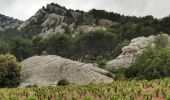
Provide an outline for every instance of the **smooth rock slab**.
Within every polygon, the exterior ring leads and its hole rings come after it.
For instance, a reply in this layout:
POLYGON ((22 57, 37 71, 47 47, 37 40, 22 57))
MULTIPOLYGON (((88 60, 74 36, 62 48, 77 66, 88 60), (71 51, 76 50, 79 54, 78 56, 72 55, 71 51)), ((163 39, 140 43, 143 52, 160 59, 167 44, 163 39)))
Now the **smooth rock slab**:
POLYGON ((108 72, 104 70, 94 66, 91 64, 85 64, 80 62, 74 61, 57 56, 53 55, 50 55, 46 56, 34 56, 27 59, 21 62, 22 67, 21 76, 22 74, 21 80, 22 78, 22 82, 20 86, 20 87, 24 87, 30 85, 47 86, 52 85, 56 85, 60 79, 65 79, 71 83, 80 84, 99 83, 109 83, 113 81, 112 78, 107 77, 106 75, 108 72))

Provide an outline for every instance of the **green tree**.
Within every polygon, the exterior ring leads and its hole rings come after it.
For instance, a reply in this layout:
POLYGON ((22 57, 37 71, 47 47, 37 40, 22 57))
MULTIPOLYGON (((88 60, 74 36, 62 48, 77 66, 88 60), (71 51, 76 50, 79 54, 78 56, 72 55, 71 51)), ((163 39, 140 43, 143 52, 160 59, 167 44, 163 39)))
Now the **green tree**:
POLYGON ((46 41, 40 36, 36 36, 32 39, 33 47, 33 54, 36 54, 41 55, 45 50, 46 52, 46 46, 47 48, 46 41))
POLYGON ((5 54, 9 52, 9 44, 4 42, 4 41, 1 40, 0 43, 0 54, 5 54))
POLYGON ((69 53, 70 40, 68 36, 64 34, 59 34, 61 35, 58 34, 53 36, 52 36, 48 38, 45 40, 46 42, 47 49, 46 47, 47 52, 51 54, 55 54, 60 56, 67 57, 67 56, 69 53))
POLYGON ((33 45, 31 41, 27 39, 23 39, 17 38, 13 40, 10 45, 10 50, 11 48, 10 53, 16 56, 18 60, 22 61, 23 60, 31 56, 32 56, 33 49, 33 45))
POLYGON ((95 31, 97 32, 93 32, 85 33, 77 37, 75 43, 75 54, 79 56, 78 58, 86 59, 88 55, 88 57, 89 61, 90 59, 93 60, 97 60, 95 59, 99 56, 101 56, 105 58, 109 57, 110 59, 111 55, 110 55, 112 50, 116 47, 118 41, 117 39, 117 35, 113 33, 101 31, 95 31))

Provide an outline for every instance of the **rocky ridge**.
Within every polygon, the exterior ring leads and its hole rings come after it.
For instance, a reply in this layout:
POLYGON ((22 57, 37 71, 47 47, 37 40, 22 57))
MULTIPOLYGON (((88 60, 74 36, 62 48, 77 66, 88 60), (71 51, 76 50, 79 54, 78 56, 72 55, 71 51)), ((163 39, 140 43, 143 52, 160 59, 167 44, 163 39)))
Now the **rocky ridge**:
POLYGON ((46 37, 50 35, 52 35, 58 33, 71 32, 75 33, 86 32, 84 33, 91 31, 101 30, 105 30, 112 25, 112 21, 105 19, 99 19, 99 20, 91 18, 90 17, 89 13, 87 12, 80 11, 76 10, 76 11, 68 9, 57 4, 52 4, 54 3, 50 4, 49 4, 45 7, 43 7, 37 11, 37 13, 29 19, 21 24, 18 28, 18 30, 21 30, 26 27, 29 27, 33 25, 38 25, 42 27, 43 28, 41 34, 40 32, 40 36, 46 37), (82 24, 81 22, 82 20, 83 22, 82 24), (77 25, 80 24, 81 23, 81 25, 77 25))
POLYGON ((21 23, 22 22, 18 20, 11 17, 5 16, 0 14, 0 31, 5 31, 5 30, 17 28, 21 23))
POLYGON ((80 62, 74 61, 57 56, 53 55, 50 55, 46 56, 34 56, 27 59, 21 62, 22 67, 21 74, 22 78, 21 76, 22 81, 20 86, 23 87, 31 85, 46 86, 53 85, 57 85, 58 81, 64 79, 70 82, 71 83, 80 84, 99 83, 109 83, 113 81, 112 78, 107 77, 108 72, 103 69, 98 68, 91 64, 85 64, 80 62))

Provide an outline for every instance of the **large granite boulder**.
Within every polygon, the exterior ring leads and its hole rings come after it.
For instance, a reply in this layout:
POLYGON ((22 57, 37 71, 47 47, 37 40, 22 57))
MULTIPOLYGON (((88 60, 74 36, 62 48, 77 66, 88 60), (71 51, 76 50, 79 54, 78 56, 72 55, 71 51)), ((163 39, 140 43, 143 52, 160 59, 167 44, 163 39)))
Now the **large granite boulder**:
MULTIPOLYGON (((108 62, 107 63, 106 65, 108 69, 113 68, 127 67, 132 63, 133 63, 138 55, 142 53, 142 52, 147 46, 151 45, 153 47, 155 46, 154 41, 156 36, 152 35, 148 37, 139 37, 131 40, 131 43, 129 45, 122 48, 122 53, 115 59, 108 62)), ((164 34, 164 36, 168 36, 166 35, 164 34)))
POLYGON ((103 69, 101 69, 92 65, 93 64, 85 64, 80 62, 74 61, 57 56, 53 55, 50 55, 46 56, 34 56, 27 59, 21 62, 22 68, 21 75, 23 76, 21 77, 22 81, 20 86, 23 87, 30 85, 47 86, 52 85, 56 85, 60 80, 65 79, 71 83, 80 84, 99 83, 108 83, 113 81, 112 78, 110 78, 106 76, 109 72, 103 69))

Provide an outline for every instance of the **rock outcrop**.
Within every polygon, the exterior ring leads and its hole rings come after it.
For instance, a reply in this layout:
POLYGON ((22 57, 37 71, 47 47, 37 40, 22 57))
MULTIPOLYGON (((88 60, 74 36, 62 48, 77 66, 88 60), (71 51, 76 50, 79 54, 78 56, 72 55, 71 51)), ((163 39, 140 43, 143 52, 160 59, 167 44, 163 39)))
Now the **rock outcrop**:
POLYGON ((22 68, 21 75, 23 76, 21 77, 22 81, 20 86, 23 87, 30 85, 47 86, 52 85, 56 85, 61 79, 65 79, 71 83, 80 84, 99 83, 108 83, 113 81, 112 78, 110 78, 106 76, 109 72, 108 72, 103 69, 101 69, 92 65, 93 64, 85 64, 80 62, 74 61, 57 56, 53 55, 50 55, 46 56, 37 56, 31 57, 21 62, 22 68))
POLYGON ((38 10, 36 14, 29 19, 23 23, 18 27, 18 30, 21 30, 27 27, 32 27, 30 26, 38 25, 42 27, 42 32, 37 34, 39 34, 43 37, 47 37, 50 35, 52 35, 58 33, 62 33, 66 32, 77 33, 93 31, 100 30, 105 30, 109 27, 112 26, 113 22, 109 20, 105 19, 96 19, 90 16, 93 16, 88 13, 89 12, 77 11, 71 10, 61 6, 57 4, 48 4, 47 6, 42 8, 43 9, 38 10))
MULTIPOLYGON (((131 43, 129 45, 122 48, 122 53, 115 59, 108 62, 107 61, 107 65, 106 63, 107 68, 114 68, 127 67, 132 63, 133 63, 138 55, 142 53, 143 49, 144 49, 148 46, 151 45, 153 47, 155 46, 154 41, 156 36, 152 35, 148 37, 139 37, 131 40, 131 43)), ((169 37, 168 35, 164 34, 164 36, 169 37)))
POLYGON ((13 29, 18 27, 21 23, 22 22, 18 20, 10 17, 6 16, 0 14, 0 31, 4 31, 8 29, 13 29))
POLYGON ((93 31, 104 30, 105 31, 107 29, 101 26, 94 26, 88 25, 84 25, 82 26, 78 26, 76 30, 74 31, 78 33, 80 32, 85 33, 93 31))

